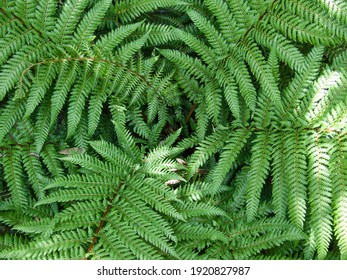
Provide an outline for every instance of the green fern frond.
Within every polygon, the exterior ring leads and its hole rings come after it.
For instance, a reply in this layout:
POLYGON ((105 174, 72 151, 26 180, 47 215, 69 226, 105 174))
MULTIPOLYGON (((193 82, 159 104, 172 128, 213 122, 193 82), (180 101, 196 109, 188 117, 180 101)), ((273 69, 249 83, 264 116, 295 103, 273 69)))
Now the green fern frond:
POLYGON ((40 153, 49 135, 49 132, 51 127, 50 123, 51 119, 51 114, 46 112, 50 112, 51 108, 51 105, 50 100, 48 95, 42 102, 37 115, 37 120, 35 124, 34 137, 36 144, 36 153, 40 153))
POLYGON ((192 58, 191 57, 180 52, 175 50, 161 50, 160 53, 172 61, 180 65, 191 75, 198 79, 206 80, 210 77, 209 72, 206 66, 201 63, 200 60, 192 58))
POLYGON ((334 105, 344 98, 342 94, 344 92, 341 90, 346 82, 346 77, 342 76, 344 75, 338 71, 331 71, 330 69, 326 69, 326 70, 316 82, 313 86, 311 91, 315 92, 313 94, 309 92, 308 96, 313 96, 309 103, 307 107, 307 111, 305 115, 307 121, 310 125, 315 126, 317 122, 319 122, 329 110, 329 109, 334 107, 334 105))
POLYGON ((186 259, 347 259, 346 204, 346 169, 347 73, 346 69, 347 5, 345 0, 183 0, 65 0, 0 0, 0 259, 154 259, 163 260, 186 259))
POLYGON ((77 230, 75 231, 63 232, 59 234, 53 235, 51 239, 48 240, 44 238, 39 239, 34 241, 29 245, 23 246, 13 247, 9 250, 3 250, 0 254, 0 258, 13 259, 52 259, 65 259, 66 257, 70 259, 78 259, 83 257, 83 251, 80 249, 82 245, 86 246, 90 240, 90 238, 85 231, 81 230, 77 230), (59 251, 67 252, 67 256, 63 258, 59 251))
POLYGON ((328 145, 325 139, 322 139, 319 135, 315 133, 309 139, 308 147, 309 153, 308 180, 309 182, 309 197, 311 221, 312 230, 314 232, 317 249, 318 259, 324 259, 328 251, 328 249, 332 236, 332 209, 331 205, 332 191, 332 187, 330 178, 329 165, 328 145))
POLYGON ((96 42, 94 46, 97 51, 100 55, 111 51, 117 47, 124 39, 141 26, 141 22, 131 24, 118 27, 117 29, 113 30, 106 34, 100 37, 100 39, 96 42))
POLYGON ((141 25, 140 29, 139 27, 140 34, 144 34, 149 33, 149 36, 147 41, 145 45, 151 46, 156 45, 163 45, 168 43, 177 40, 177 36, 174 31, 172 27, 167 25, 156 23, 148 23, 141 25))
POLYGON ((44 186, 44 182, 43 178, 45 174, 40 160, 37 156, 36 152, 33 148, 29 147, 27 148, 29 149, 24 149, 23 152, 22 156, 23 162, 23 166, 25 170, 28 175, 29 181, 34 191, 35 195, 37 199, 42 199, 45 195, 44 191, 43 190, 44 186))
POLYGON ((257 24, 254 34, 254 37, 257 42, 258 43, 270 49, 275 47, 276 52, 281 60, 288 64, 292 69, 296 71, 301 72, 304 67, 305 61, 303 54, 299 51, 297 47, 292 45, 291 41, 281 34, 277 32, 267 25, 264 20, 257 24))
POLYGON ((27 241, 29 239, 20 235, 12 234, 2 234, 4 235, 0 235, 0 246, 1 250, 5 250, 9 248, 18 247, 27 241))
POLYGON ((301 73, 297 73, 292 80, 284 90, 283 97, 284 95, 283 101, 285 110, 284 113, 285 118, 294 114, 293 110, 298 107, 301 102, 312 85, 314 80, 317 76, 319 72, 320 64, 323 55, 324 49, 323 47, 314 47, 307 56, 305 63, 305 68, 301 73))
POLYGON ((122 59, 120 60, 124 63, 125 63, 142 47, 145 43, 149 35, 150 34, 146 34, 139 39, 129 43, 123 46, 117 51, 117 56, 122 59))
POLYGON ((229 9, 228 5, 222 0, 208 0, 207 2, 206 0, 206 5, 210 10, 216 17, 220 27, 221 33, 227 42, 231 44, 237 42, 238 38, 237 34, 239 29, 237 28, 238 26, 237 22, 234 17, 234 16, 229 9))
POLYGON ((108 94, 107 92, 109 88, 109 84, 113 78, 113 75, 115 71, 114 66, 108 63, 104 68, 106 68, 98 75, 103 77, 103 81, 100 87, 97 87, 96 91, 92 95, 89 100, 88 115, 88 136, 92 136, 95 132, 99 123, 102 112, 102 108, 104 104, 107 100, 108 94))
POLYGON ((158 1, 154 0, 148 0, 139 2, 132 0, 118 0, 115 9, 115 13, 117 17, 120 21, 125 23, 131 21, 136 18, 140 17, 141 15, 151 11, 153 11, 159 8, 163 8, 180 5, 186 5, 186 3, 181 1, 171 0, 162 0, 158 1))
POLYGON ((70 138, 76 130, 80 121, 85 104, 87 96, 88 96, 93 86, 93 79, 91 76, 91 63, 87 61, 82 68, 82 72, 83 74, 81 78, 77 81, 72 89, 71 95, 69 103, 70 103, 68 110, 68 129, 67 138, 70 138))
POLYGON ((305 234, 302 234, 300 230, 294 228, 294 229, 283 232, 278 231, 274 231, 270 234, 265 234, 260 237, 256 239, 256 242, 249 243, 247 242, 241 243, 240 246, 233 251, 234 257, 237 259, 242 259, 253 258, 254 255, 259 254, 263 250, 268 248, 281 246, 284 242, 289 241, 296 241, 301 240, 305 238, 305 234))
POLYGON ((38 221, 39 220, 31 221, 27 222, 18 224, 13 227, 16 230, 20 232, 23 232, 27 234, 30 233, 43 233, 52 232, 53 224, 50 218, 42 218, 38 221))
POLYGON ((211 179, 212 183, 217 185, 221 185, 228 172, 231 168, 235 161, 237 157, 243 148, 251 134, 250 130, 244 129, 240 129, 233 132, 232 136, 228 139, 225 146, 224 146, 220 155, 220 159, 217 166, 213 171, 211 179))
POLYGON ((290 187, 289 191, 288 204, 288 215, 292 223, 298 227, 302 228, 305 220, 307 205, 307 171, 308 169, 307 164, 305 144, 305 137, 304 131, 296 130, 292 132, 285 136, 286 169, 290 171, 288 175, 288 184, 290 187))
POLYGON ((281 132, 274 135, 273 146, 273 151, 272 156, 273 160, 272 164, 273 180, 273 187, 272 192, 274 208, 275 212, 278 217, 285 218, 286 216, 288 204, 287 202, 290 186, 287 181, 288 175, 289 170, 287 170, 286 161, 287 160, 286 155, 287 150, 286 149, 285 132, 281 132))
POLYGON ((274 122, 275 118, 274 112, 274 108, 273 104, 268 96, 265 95, 263 90, 259 90, 259 95, 257 105, 259 106, 255 109, 254 116, 255 125, 260 128, 265 129, 272 123, 274 122))
POLYGON ((225 78, 224 95, 225 99, 229 107, 235 118, 236 119, 240 119, 241 115, 240 108, 238 93, 238 89, 237 88, 235 79, 230 75, 226 75, 228 76, 225 78))
POLYGON ((62 176, 64 174, 63 167, 59 161, 57 160, 60 156, 54 145, 50 144, 44 146, 44 148, 40 154, 42 155, 43 162, 47 168, 48 170, 53 176, 58 177, 62 176))
POLYGON ((8 150, 6 155, 3 159, 3 168, 5 176, 4 177, 5 181, 7 182, 8 188, 11 194, 11 199, 16 209, 24 211, 29 202, 28 190, 25 186, 23 188, 24 180, 23 168, 21 162, 21 158, 23 151, 17 148, 13 148, 8 150))
POLYGON ((188 177, 191 177, 196 172, 198 168, 204 164, 212 154, 216 152, 223 147, 228 135, 231 133, 228 129, 218 129, 217 131, 206 138, 200 145, 197 149, 197 150, 191 157, 188 164, 189 168, 188 177))
POLYGON ((59 72, 52 95, 51 100, 51 126, 57 119, 58 115, 63 107, 67 98, 69 92, 75 80, 80 69, 79 61, 66 62, 68 61, 61 61, 59 72))
MULTIPOLYGON (((35 31, 26 29, 25 26, 21 25, 21 26, 17 24, 17 26, 16 30, 11 28, 11 31, 5 32, 4 33, 1 37, 1 43, 3 48, 1 53, 0 56, 0 64, 3 65, 12 53, 17 51, 21 49, 25 44, 29 44, 32 39, 33 41, 32 37, 34 32, 35 31)), ((3 21, 4 23, 9 22, 15 22, 12 20, 6 19, 6 21, 4 17, 3 21)), ((5 11, 4 13, 0 15, 6 15, 5 11)))
POLYGON ((25 102, 22 100, 11 100, 11 101, 7 103, 5 108, 2 111, 0 115, 0 128, 1 126, 0 135, 0 142, 3 142, 2 141, 6 135, 10 132, 12 128, 15 124, 18 121, 24 116, 25 110, 25 102))
MULTIPOLYGON (((271 15, 269 20, 270 24, 284 35, 295 41, 302 42, 306 42, 310 43, 314 45, 332 45, 337 43, 337 40, 330 33, 330 29, 325 29, 321 28, 318 24, 311 21, 310 19, 306 20, 300 17, 301 16, 296 13, 293 14, 287 7, 284 9, 279 9, 271 11, 271 15)), ((300 10, 306 14, 311 16, 312 11, 309 11, 301 5, 300 10)), ((319 14, 315 13, 318 16, 312 18, 319 18, 319 14)))
POLYGON ((120 145, 130 157, 137 161, 140 161, 142 157, 141 156, 139 148, 136 145, 133 137, 131 136, 129 131, 124 128, 125 123, 125 119, 124 108, 114 104, 113 103, 111 109, 113 120, 113 122, 117 136, 118 141, 120 145))
POLYGON ((217 55, 225 55, 229 49, 227 44, 214 26, 201 14, 195 11, 192 10, 187 13, 195 24, 203 34, 207 37, 208 41, 213 48, 217 55))
POLYGON ((35 18, 33 21, 33 25, 36 29, 41 31, 45 34, 49 34, 48 33, 53 31, 55 24, 55 16, 57 9, 57 4, 55 0, 48 0, 46 1, 39 1, 35 6, 35 18))
POLYGON ((111 4, 111 0, 101 0, 96 2, 90 10, 86 14, 78 25, 76 29, 76 33, 74 35, 73 41, 78 49, 84 44, 91 41, 95 39, 94 33, 100 22, 103 18, 111 4))
POLYGON ((270 131, 255 133, 257 138, 253 141, 254 145, 252 149, 252 153, 251 164, 249 172, 250 179, 249 179, 246 197, 247 197, 247 220, 251 222, 255 218, 260 200, 261 191, 262 189, 269 171, 270 165, 270 160, 271 152, 270 148, 273 141, 272 136, 270 131))
POLYGON ((180 208, 180 212, 186 220, 187 219, 194 217, 207 216, 226 216, 225 212, 218 208, 213 206, 214 205, 210 205, 200 202, 201 203, 193 202, 189 202, 182 205, 178 205, 179 210, 180 208))
MULTIPOLYGON (((320 28, 324 30, 325 33, 330 35, 334 38, 342 39, 346 38, 347 32, 345 24, 345 19, 342 17, 331 16, 334 14, 332 12, 334 8, 330 7, 330 12, 327 12, 326 8, 322 2, 318 3, 315 1, 299 0, 301 1, 290 1, 279 1, 278 6, 300 17, 305 20, 312 22, 320 28)), ((344 8, 342 4, 339 5, 335 2, 333 4, 340 8, 340 13, 347 10, 345 6, 344 8)))
POLYGON ((57 21, 53 30, 50 36, 55 43, 60 44, 69 44, 73 38, 73 34, 82 14, 87 6, 91 0, 70 0, 65 3, 62 7, 61 14, 57 21))
POLYGON ((20 1, 16 1, 14 6, 12 9, 13 12, 23 18, 32 19, 35 15, 35 3, 30 2, 23 0, 18 0, 20 1))
POLYGON ((345 167, 346 165, 346 161, 344 155, 346 148, 345 136, 336 135, 333 140, 336 144, 329 151, 330 156, 329 165, 331 177, 332 193, 332 206, 334 217, 334 228, 335 236, 337 237, 339 246, 341 251, 341 259, 345 259, 347 258, 346 219, 347 212, 346 205, 346 176, 347 176, 345 167))
POLYGON ((197 38, 192 34, 188 32, 184 31, 180 29, 176 29, 175 28, 174 33, 191 48, 198 54, 200 55, 203 60, 204 61, 209 64, 211 64, 217 60, 217 58, 214 52, 211 47, 208 46, 202 41, 197 38))
MULTIPOLYGON (((0 101, 4 98, 8 92, 14 88, 17 83, 20 83, 21 87, 20 98, 26 92, 25 83, 30 83, 26 80, 21 80, 23 74, 30 65, 30 61, 34 58, 40 56, 41 48, 42 48, 42 44, 41 40, 38 41, 36 41, 36 46, 28 45, 30 44, 25 45, 8 60, 6 64, 1 67, 0 78, 0 101)), ((26 78, 31 73, 27 73, 26 78)), ((36 38, 34 35, 34 40, 36 38)))
MULTIPOLYGON (((225 235, 221 232, 217 230, 210 226, 206 225, 205 226, 196 224, 186 224, 184 225, 180 224, 176 226, 175 227, 175 231, 179 233, 180 239, 181 240, 194 240, 193 248, 189 248, 192 250, 196 249, 197 243, 196 245, 196 240, 202 240, 213 241, 218 240, 223 241, 223 246, 227 241, 227 239, 225 235)), ((183 242, 183 246, 187 246, 183 242)))
POLYGON ((269 67, 266 63, 264 58, 259 48, 253 40, 249 39, 242 44, 242 49, 245 56, 245 59, 249 65, 253 73, 257 78, 263 88, 264 92, 269 98, 274 105, 281 111, 283 108, 280 93, 276 82, 271 72, 269 67))
POLYGON ((227 64, 229 70, 235 78, 237 82, 241 92, 241 94, 250 110, 254 111, 255 107, 256 99, 256 91, 252 82, 250 74, 245 63, 241 58, 241 52, 238 50, 232 50, 229 55, 226 61, 226 66, 227 64))
POLYGON ((231 182, 231 187, 235 190, 228 195, 224 194, 225 195, 222 201, 221 206, 229 212, 237 210, 239 210, 244 207, 246 200, 246 196, 248 184, 249 176, 249 166, 245 166, 235 175, 235 179, 231 182))

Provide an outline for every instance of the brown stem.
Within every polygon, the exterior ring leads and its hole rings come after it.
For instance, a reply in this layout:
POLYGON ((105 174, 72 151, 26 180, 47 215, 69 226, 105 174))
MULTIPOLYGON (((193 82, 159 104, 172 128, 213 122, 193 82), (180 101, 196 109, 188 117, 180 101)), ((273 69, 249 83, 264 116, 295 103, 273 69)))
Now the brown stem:
POLYGON ((37 66, 38 65, 42 65, 48 63, 55 63, 65 61, 87 61, 98 62, 102 62, 114 65, 117 67, 122 68, 141 79, 146 85, 152 89, 157 93, 157 90, 147 81, 145 77, 134 71, 124 66, 113 61, 108 60, 95 57, 79 57, 75 58, 71 57, 66 57, 68 58, 60 58, 48 60, 46 60, 32 64, 23 71, 19 82, 21 88, 22 82, 23 84, 23 79, 27 71, 28 71, 33 67, 37 66))
MULTIPOLYGON (((117 196, 119 191, 123 185, 123 183, 120 183, 113 196, 109 201, 109 203, 105 211, 104 212, 99 224, 98 228, 95 231, 94 236, 90 245, 86 253, 87 254, 91 252, 97 240, 98 236, 97 236, 101 229, 103 228, 105 220, 109 213, 111 209, 113 201, 117 196)), ((87 257, 86 257, 82 259, 87 261, 87 257)))
POLYGON ((191 116, 195 109, 197 105, 198 104, 194 103, 193 104, 185 119, 185 123, 187 124, 189 120, 191 117, 191 116))
MULTIPOLYGON (((12 13, 13 18, 18 20, 21 24, 26 25, 26 22, 24 20, 17 16, 13 14, 12 13)), ((32 29, 34 30, 42 37, 43 35, 41 31, 35 28, 34 27, 32 24, 29 24, 32 29)), ((7 16, 7 12, 4 9, 0 8, 0 12, 7 16)))

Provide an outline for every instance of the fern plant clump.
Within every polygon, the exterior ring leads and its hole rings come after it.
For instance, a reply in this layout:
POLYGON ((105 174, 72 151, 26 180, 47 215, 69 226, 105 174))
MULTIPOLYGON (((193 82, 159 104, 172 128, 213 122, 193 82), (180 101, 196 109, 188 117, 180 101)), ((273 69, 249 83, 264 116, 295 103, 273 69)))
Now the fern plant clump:
POLYGON ((0 0, 0 259, 219 259, 347 259, 347 125, 347 3, 343 0, 95 0, 0 0))

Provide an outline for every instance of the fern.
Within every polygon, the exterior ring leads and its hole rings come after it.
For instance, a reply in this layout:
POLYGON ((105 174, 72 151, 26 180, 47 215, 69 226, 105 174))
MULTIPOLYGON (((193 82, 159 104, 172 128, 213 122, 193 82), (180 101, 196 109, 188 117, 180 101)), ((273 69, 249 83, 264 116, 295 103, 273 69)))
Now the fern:
POLYGON ((347 7, 344 1, 270 0, 184 0, 180 1, 166 0, 67 0, 34 0, 18 1, 0 1, 0 207, 0 259, 343 259, 347 259, 346 200, 346 140, 347 101, 345 94, 347 86, 346 66, 347 7))

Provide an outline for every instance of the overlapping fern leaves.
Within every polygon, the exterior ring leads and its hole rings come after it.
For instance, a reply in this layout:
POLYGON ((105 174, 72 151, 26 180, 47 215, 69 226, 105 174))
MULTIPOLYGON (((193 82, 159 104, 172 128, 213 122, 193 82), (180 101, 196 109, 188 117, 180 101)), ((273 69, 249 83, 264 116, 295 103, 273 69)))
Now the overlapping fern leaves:
MULTIPOLYGON (((271 200, 275 216, 287 218, 298 227, 313 232, 315 242, 307 258, 313 258, 316 251, 318 258, 324 258, 333 241, 333 223, 338 237, 338 246, 342 249, 345 245, 339 230, 345 225, 341 219, 333 221, 332 200, 334 189, 346 189, 346 184, 342 187, 331 181, 335 163, 331 161, 334 138, 345 134, 345 126, 341 122, 333 124, 335 105, 344 107, 346 100, 344 94, 346 86, 345 67, 340 64, 332 67, 323 63, 324 47, 344 45, 346 37, 346 7, 340 3, 336 3, 344 12, 338 13, 330 11, 329 24, 324 19, 328 13, 324 5, 310 1, 269 1, 267 8, 259 10, 245 1, 243 5, 235 5, 229 1, 211 0, 206 2, 206 10, 193 9, 187 12, 196 27, 193 34, 177 30, 177 35, 194 51, 195 56, 189 56, 182 52, 167 50, 160 52, 167 58, 180 65, 181 76, 187 75, 201 85, 199 89, 201 93, 197 96, 195 87, 186 88, 193 101, 203 107, 205 117, 218 129, 204 140, 190 158, 190 175, 203 165, 211 166, 211 172, 205 179, 212 183, 224 183, 214 177, 218 169, 218 178, 225 178, 227 183, 244 164, 250 165, 246 196, 246 216, 249 221, 255 220, 261 202, 266 197, 271 200), (225 144, 243 130, 248 134, 248 155, 239 154, 247 139, 241 138, 236 146, 225 144), (227 118, 231 132, 222 135, 224 128, 217 128, 226 121, 225 114, 222 110, 223 98, 230 109, 231 115, 227 118), (250 23, 237 16, 247 13, 257 14, 250 23), (304 47, 292 41, 306 44, 304 47), (217 154, 219 159, 214 162, 214 158, 217 154), (226 159, 226 149, 230 153, 226 159)), ((196 134, 199 139, 210 128, 206 121, 197 122, 196 134)), ((197 110, 195 118, 202 118, 197 110)))
POLYGON ((276 0, 222 0, 148 1, 74 0, 23 1, 1 0, 0 11, 0 237, 0 258, 14 259, 302 259, 347 258, 347 188, 346 145, 347 31, 347 5, 342 1, 276 0))

